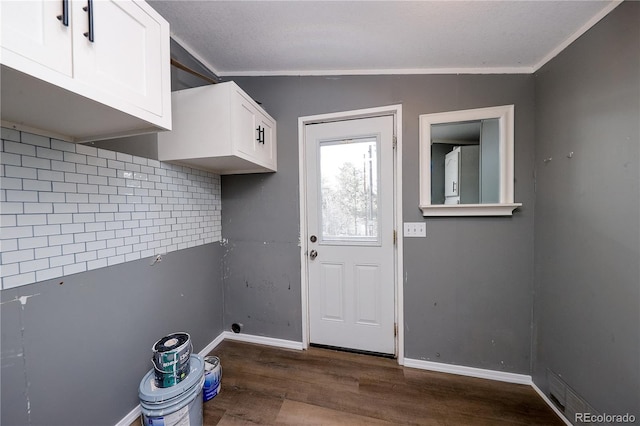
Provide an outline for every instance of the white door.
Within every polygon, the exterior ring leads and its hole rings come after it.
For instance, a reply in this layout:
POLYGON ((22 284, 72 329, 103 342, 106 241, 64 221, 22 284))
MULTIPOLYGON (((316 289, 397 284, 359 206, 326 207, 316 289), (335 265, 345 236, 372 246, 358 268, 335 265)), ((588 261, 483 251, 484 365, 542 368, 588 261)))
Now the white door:
POLYGON ((395 318, 394 248, 393 217, 394 207, 393 138, 394 120, 392 116, 378 117, 305 125, 307 219, 307 263, 309 291, 309 343, 389 354, 395 354, 394 322, 395 318))
POLYGON ((3 63, 19 67, 22 71, 27 71, 26 64, 42 66, 69 76, 72 72, 72 62, 71 19, 67 4, 60 1, 0 1, 1 17, 1 42, 3 50, 3 63), (19 58, 28 60, 23 62, 19 58), (22 62, 24 66, 20 66, 22 62))
POLYGON ((92 11, 85 11, 86 2, 71 2, 74 33, 74 74, 75 78, 127 102, 157 115, 162 115, 162 94, 160 90, 164 65, 162 61, 162 52, 161 23, 133 1, 100 0, 92 2, 92 11), (88 38, 92 29, 93 42, 88 38))

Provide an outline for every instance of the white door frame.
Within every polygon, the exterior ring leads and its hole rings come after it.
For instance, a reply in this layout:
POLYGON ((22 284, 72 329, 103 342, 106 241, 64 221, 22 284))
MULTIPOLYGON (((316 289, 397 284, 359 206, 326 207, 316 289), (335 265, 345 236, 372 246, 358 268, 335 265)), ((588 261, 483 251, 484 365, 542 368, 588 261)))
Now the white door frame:
POLYGON ((309 302, 308 298, 309 290, 307 259, 308 247, 306 221, 308 213, 306 199, 306 163, 305 124, 320 123, 393 115, 394 119, 394 133, 396 137, 396 147, 394 151, 394 227, 397 237, 394 248, 395 288, 395 321, 397 329, 395 340, 397 360, 399 365, 404 365, 403 296, 403 267, 402 180, 402 104, 388 106, 301 117, 298 120, 299 142, 299 173, 300 233, 299 237, 301 268, 301 303, 302 325, 302 345, 304 349, 309 348, 309 302))

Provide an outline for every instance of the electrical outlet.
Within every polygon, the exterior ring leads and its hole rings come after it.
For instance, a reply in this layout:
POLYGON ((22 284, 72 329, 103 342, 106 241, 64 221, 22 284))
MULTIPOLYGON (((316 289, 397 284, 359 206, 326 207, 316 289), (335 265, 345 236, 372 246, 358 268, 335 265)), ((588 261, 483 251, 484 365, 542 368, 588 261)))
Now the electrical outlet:
POLYGON ((404 237, 426 237, 426 224, 423 222, 404 222, 404 237))

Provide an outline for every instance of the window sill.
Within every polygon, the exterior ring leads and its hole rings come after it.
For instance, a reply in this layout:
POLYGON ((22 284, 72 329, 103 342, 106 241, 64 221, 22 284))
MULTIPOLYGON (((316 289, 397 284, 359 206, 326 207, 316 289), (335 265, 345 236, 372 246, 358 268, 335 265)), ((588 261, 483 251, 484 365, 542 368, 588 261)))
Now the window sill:
POLYGON ((447 205, 430 205, 420 206, 424 217, 430 217, 466 216, 512 216, 514 210, 522 205, 521 203, 502 203, 498 204, 469 204, 447 205))

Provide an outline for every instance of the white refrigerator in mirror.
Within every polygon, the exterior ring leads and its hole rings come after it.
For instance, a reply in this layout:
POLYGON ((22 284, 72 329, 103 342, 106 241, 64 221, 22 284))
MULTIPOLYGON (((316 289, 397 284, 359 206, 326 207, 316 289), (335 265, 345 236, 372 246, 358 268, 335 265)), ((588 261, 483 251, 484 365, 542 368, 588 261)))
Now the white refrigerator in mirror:
POLYGON ((466 146, 457 146, 445 156, 445 204, 449 205, 454 204, 475 204, 479 202, 480 181, 479 180, 479 145, 468 145, 466 146))

